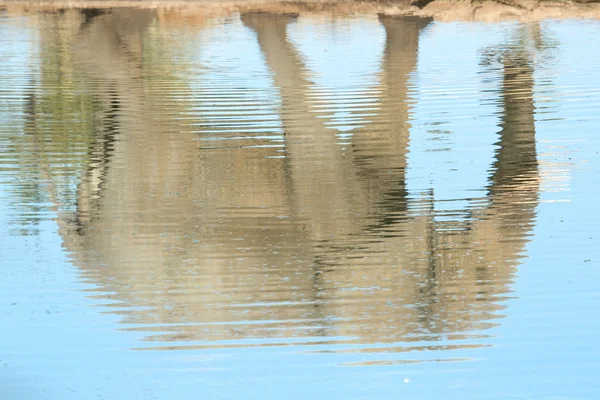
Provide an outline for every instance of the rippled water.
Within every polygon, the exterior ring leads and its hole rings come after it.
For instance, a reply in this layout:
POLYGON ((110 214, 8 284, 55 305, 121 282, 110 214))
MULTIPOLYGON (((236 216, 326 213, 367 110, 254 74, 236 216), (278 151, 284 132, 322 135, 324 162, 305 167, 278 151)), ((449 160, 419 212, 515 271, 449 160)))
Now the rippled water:
POLYGON ((600 61, 598 21, 551 21, 528 24, 441 23, 412 17, 306 15, 251 13, 220 16, 186 15, 166 10, 69 10, 36 13, 0 10, 0 362, 0 398, 8 399, 258 398, 599 399, 598 369, 600 365, 599 196, 600 61))

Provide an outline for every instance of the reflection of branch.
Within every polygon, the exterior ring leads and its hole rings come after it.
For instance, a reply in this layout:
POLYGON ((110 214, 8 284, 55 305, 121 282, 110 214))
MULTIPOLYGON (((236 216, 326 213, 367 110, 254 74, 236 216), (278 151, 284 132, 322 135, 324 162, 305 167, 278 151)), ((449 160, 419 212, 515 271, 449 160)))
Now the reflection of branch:
MULTIPOLYGON (((499 276, 510 276, 514 263, 522 250, 535 219, 535 210, 539 201, 539 177, 536 150, 533 90, 534 86, 532 63, 528 54, 520 47, 508 52, 500 52, 502 71, 501 102, 502 110, 498 146, 489 179, 487 207, 474 210, 469 228, 459 236, 482 259, 475 264, 487 266, 477 274, 482 274, 481 279, 494 281, 499 276), (494 265, 494 269, 486 268, 494 265)), ((448 235, 443 240, 451 243, 454 239, 448 235)), ((491 68, 494 63, 487 63, 491 68)))
POLYGON ((29 85, 32 89, 28 95, 25 109, 26 119, 26 128, 32 139, 34 148, 34 153, 38 162, 39 169, 43 183, 46 182, 48 196, 52 206, 49 207, 57 216, 59 220, 58 224, 61 225, 60 221, 62 217, 61 209, 64 205, 59 201, 58 192, 56 188, 50 172, 51 169, 46 157, 46 152, 42 150, 38 132, 36 108, 36 103, 35 86, 33 83, 29 85))
POLYGON ((107 169, 108 171, 111 148, 118 130, 118 114, 120 110, 120 102, 117 90, 113 88, 109 93, 111 99, 109 103, 109 108, 105 115, 106 121, 104 132, 95 135, 93 142, 90 146, 89 152, 90 162, 84 173, 78 186, 77 205, 75 216, 79 229, 83 229, 90 221, 93 214, 98 212, 100 206, 98 202, 101 197, 101 192, 106 181, 107 169))
POLYGON ((87 57, 83 57, 94 69, 103 73, 104 83, 108 88, 97 92, 109 94, 106 101, 108 109, 105 115, 105 124, 102 132, 97 132, 89 149, 90 162, 78 187, 76 218, 79 231, 90 222, 92 215, 98 212, 101 195, 106 178, 112 144, 118 129, 118 119, 122 101, 120 93, 125 90, 132 96, 131 85, 140 76, 143 52, 142 45, 142 35, 154 18, 154 12, 150 10, 121 10, 117 13, 91 9, 81 11, 85 20, 78 33, 82 51, 92 53, 87 57))

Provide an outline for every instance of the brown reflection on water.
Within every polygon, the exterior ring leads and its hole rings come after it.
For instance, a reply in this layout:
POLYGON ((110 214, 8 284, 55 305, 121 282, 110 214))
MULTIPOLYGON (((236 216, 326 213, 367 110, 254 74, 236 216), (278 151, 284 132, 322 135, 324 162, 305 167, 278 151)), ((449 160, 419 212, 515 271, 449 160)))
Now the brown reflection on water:
POLYGON ((367 127, 353 131, 352 143, 347 149, 340 145, 340 139, 327 128, 327 121, 315 111, 310 76, 294 46, 288 41, 287 27, 297 16, 254 13, 241 16, 244 24, 254 30, 267 63, 274 75, 274 82, 281 92, 282 103, 281 114, 286 142, 287 169, 290 188, 290 199, 295 215, 301 220, 312 240, 329 241, 332 235, 349 236, 359 234, 375 222, 386 203, 392 202, 395 209, 406 204, 405 182, 406 156, 408 148, 408 106, 406 102, 408 93, 408 74, 416 66, 419 31, 430 21, 416 18, 382 18, 387 37, 380 84, 379 104, 367 127))
POLYGON ((435 225, 434 248, 430 271, 431 277, 435 279, 435 297, 427 307, 427 313, 435 316, 435 327, 453 330, 484 326, 494 310, 502 308, 496 296, 510 291, 508 284, 512 281, 516 266, 535 222, 536 208, 539 202, 539 175, 536 148, 533 91, 533 66, 529 54, 520 48, 508 48, 502 53, 501 120, 499 138, 489 180, 486 207, 472 209, 469 223, 442 222, 435 225))
MULTIPOLYGON (((69 64, 88 89, 84 99, 90 110, 70 113, 86 121, 82 144, 88 151, 70 172, 78 177, 75 212, 60 212, 59 223, 64 243, 85 280, 97 286, 97 297, 109 300, 126 324, 140 324, 151 340, 176 342, 174 346, 206 341, 261 338, 260 345, 275 344, 267 338, 318 337, 362 343, 386 343, 433 338, 459 338, 473 330, 488 328, 498 316, 534 221, 539 189, 535 142, 532 64, 527 52, 508 47, 501 55, 501 87, 498 93, 501 127, 486 198, 476 200, 465 219, 437 219, 432 195, 409 196, 406 186, 407 153, 409 148, 411 74, 417 63, 420 33, 430 21, 405 17, 380 17, 386 35, 377 90, 377 105, 365 126, 354 130, 349 145, 343 146, 316 108, 311 72, 288 37, 287 29, 299 16, 252 13, 241 15, 242 24, 254 34, 282 103, 275 109, 284 131, 285 157, 276 158, 269 139, 254 139, 252 147, 240 143, 207 149, 199 140, 207 118, 196 110, 191 86, 181 77, 188 73, 170 54, 172 37, 160 27, 153 11, 135 10, 120 13, 87 11, 74 18, 68 35, 73 47, 69 64)), ((30 132, 34 137, 47 134, 39 122, 62 116, 39 113, 40 104, 30 107, 30 132)), ((42 44, 41 60, 50 58, 42 44)), ((229 107, 230 117, 244 119, 229 107)))

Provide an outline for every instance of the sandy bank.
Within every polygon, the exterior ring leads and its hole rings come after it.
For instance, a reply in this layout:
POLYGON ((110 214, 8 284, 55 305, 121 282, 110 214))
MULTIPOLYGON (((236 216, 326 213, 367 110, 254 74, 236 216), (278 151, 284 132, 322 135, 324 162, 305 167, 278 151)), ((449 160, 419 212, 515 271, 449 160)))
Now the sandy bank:
POLYGON ((126 7, 160 9, 190 15, 225 15, 238 12, 259 11, 275 13, 321 13, 353 15, 358 14, 378 13, 390 15, 417 15, 445 21, 455 20, 493 22, 505 20, 536 21, 547 19, 600 19, 600 0, 561 1, 557 0, 475 0, 471 1, 455 0, 408 0, 384 1, 311 0, 299 1, 253 0, 240 1, 236 0, 164 0, 160 1, 148 0, 129 1, 95 0, 84 1, 78 0, 43 0, 39 1, 23 0, 0 0, 0 10, 19 12, 73 8, 103 8, 126 7))

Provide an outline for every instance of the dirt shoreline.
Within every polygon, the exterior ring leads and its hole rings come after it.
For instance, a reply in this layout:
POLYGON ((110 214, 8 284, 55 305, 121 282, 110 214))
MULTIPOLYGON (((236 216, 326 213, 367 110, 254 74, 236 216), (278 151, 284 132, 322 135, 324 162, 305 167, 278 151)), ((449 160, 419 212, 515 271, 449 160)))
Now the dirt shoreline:
POLYGON ((600 19, 600 0, 561 1, 557 0, 432 0, 406 0, 386 1, 368 0, 364 1, 338 0, 315 0, 293 1, 267 0, 163 0, 159 1, 149 0, 43 0, 39 1, 23 0, 0 0, 0 10, 22 12, 76 8, 111 8, 126 7, 160 9, 180 12, 186 14, 223 15, 238 12, 305 13, 323 13, 349 15, 379 13, 389 15, 414 15, 449 21, 455 20, 493 22, 505 20, 536 21, 547 19, 600 19))

